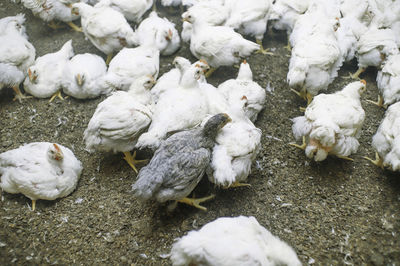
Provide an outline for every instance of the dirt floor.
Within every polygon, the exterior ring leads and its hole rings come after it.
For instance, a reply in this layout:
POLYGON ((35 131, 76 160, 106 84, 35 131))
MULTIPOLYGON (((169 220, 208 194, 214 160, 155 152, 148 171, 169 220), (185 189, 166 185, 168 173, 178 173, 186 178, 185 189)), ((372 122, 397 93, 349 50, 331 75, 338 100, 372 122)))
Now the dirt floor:
MULTIPOLYGON (((96 153, 92 155, 84 150, 83 133, 96 107, 105 97, 85 101, 69 98, 64 101, 56 100, 50 105, 46 99, 28 99, 21 104, 12 101, 13 93, 11 89, 4 89, 0 95, 0 153, 18 147, 24 143, 39 141, 56 142, 71 148, 83 164, 84 170, 76 190, 70 196, 54 201, 38 200, 35 212, 30 209, 30 200, 22 195, 14 195, 2 192, 0 214, 0 264, 119 264, 152 265, 171 264, 167 257, 174 239, 219 217, 244 215, 255 216, 260 223, 293 247, 304 264, 329 265, 356 264, 395 265, 400 263, 400 174, 381 170, 361 157, 375 155, 371 145, 371 139, 384 115, 384 110, 365 102, 365 99, 377 99, 376 70, 370 69, 362 76, 367 82, 367 91, 363 98, 363 106, 366 112, 366 119, 360 141, 361 145, 357 154, 353 155, 354 162, 331 158, 321 163, 312 162, 305 157, 304 152, 287 144, 294 141, 291 131, 291 118, 301 115, 299 107, 305 105, 304 101, 290 91, 286 82, 289 54, 283 47, 286 43, 286 33, 270 33, 265 37, 264 45, 274 49, 275 56, 254 55, 248 60, 253 70, 255 80, 265 88, 269 84, 274 90, 267 95, 266 109, 260 114, 256 125, 263 130, 262 150, 253 166, 253 171, 248 180, 252 187, 224 190, 215 188, 205 179, 196 190, 196 197, 215 193, 217 197, 205 205, 209 210, 205 212, 180 204, 172 214, 168 214, 165 207, 154 203, 139 204, 130 191, 135 175, 119 154, 96 153)), ((63 43, 71 39, 76 53, 92 52, 104 56, 85 39, 82 33, 74 32, 67 28, 55 31, 46 26, 41 20, 32 16, 31 11, 5 0, 0 0, 0 18, 25 12, 27 33, 36 50, 38 56, 58 50, 63 43)), ((355 71, 357 67, 355 62, 342 68, 340 75, 329 88, 329 93, 339 90, 350 81, 342 78, 350 71, 355 71)), ((180 55, 195 60, 191 55, 187 45, 183 45, 177 54, 161 58, 160 73, 167 72, 175 55, 180 55)), ((216 85, 227 79, 235 77, 237 70, 233 68, 220 68, 208 81, 216 85)), ((181 30, 180 15, 160 8, 161 13, 175 22, 181 30)))

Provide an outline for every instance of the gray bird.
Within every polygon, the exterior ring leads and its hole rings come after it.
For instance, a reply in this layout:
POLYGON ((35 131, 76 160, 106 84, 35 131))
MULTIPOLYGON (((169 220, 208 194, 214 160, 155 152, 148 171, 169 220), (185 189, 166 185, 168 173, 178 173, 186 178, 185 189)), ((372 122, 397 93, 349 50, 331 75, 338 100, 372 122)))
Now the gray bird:
POLYGON ((228 115, 220 113, 214 116, 209 119, 204 126, 190 130, 179 132, 166 139, 155 152, 153 157, 147 166, 142 168, 138 175, 138 179, 132 187, 134 193, 137 198, 144 201, 154 199, 161 203, 172 200, 188 204, 203 210, 207 209, 199 204, 214 197, 214 195, 200 199, 186 198, 192 191, 200 181, 204 174, 206 169, 210 162, 211 150, 215 144, 215 139, 220 129, 224 127, 231 119, 228 115))

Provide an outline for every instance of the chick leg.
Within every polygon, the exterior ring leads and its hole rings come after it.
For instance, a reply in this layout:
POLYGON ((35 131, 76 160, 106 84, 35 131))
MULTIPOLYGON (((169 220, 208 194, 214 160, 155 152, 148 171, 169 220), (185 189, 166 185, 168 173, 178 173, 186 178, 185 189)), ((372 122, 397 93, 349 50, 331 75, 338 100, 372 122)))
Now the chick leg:
POLYGON ((32 200, 32 211, 35 211, 36 204, 36 200, 32 200))
POLYGON ((205 73, 205 77, 207 78, 210 77, 212 73, 217 69, 212 67, 205 73))
POLYGON ((106 62, 105 62, 107 66, 108 66, 111 60, 112 60, 113 54, 111 53, 112 54, 108 54, 107 57, 106 62))
POLYGON ((265 55, 274 55, 274 53, 268 51, 268 49, 264 49, 263 47, 262 40, 258 39, 256 39, 256 43, 260 45, 260 49, 256 52, 259 53, 261 53, 265 55))
POLYGON ((52 96, 49 101, 50 104, 56 97, 57 97, 62 100, 64 100, 64 99, 61 94, 61 91, 60 90, 58 91, 53 95, 52 96))
POLYGON ((350 161, 354 161, 355 160, 347 156, 336 155, 338 158, 350 161))
POLYGON ((59 23, 52 21, 51 20, 48 24, 48 26, 54 30, 58 30, 59 29, 64 28, 64 25, 60 25, 59 23))
POLYGON ((379 167, 383 169, 383 161, 381 157, 379 155, 377 151, 375 154, 376 159, 375 157, 375 160, 371 159, 372 158, 366 157, 364 156, 363 158, 370 161, 370 162, 379 167))
POLYGON ((306 141, 306 140, 305 136, 303 136, 302 141, 303 141, 302 145, 294 144, 296 143, 289 143, 289 145, 299 148, 303 150, 305 150, 306 146, 307 146, 306 141))
POLYGON ((383 103, 383 98, 379 93, 378 98, 379 99, 375 102, 370 100, 365 100, 368 102, 378 106, 379 107, 385 108, 386 109, 383 103))
POLYGON ((357 71, 353 74, 350 73, 349 76, 343 78, 346 79, 359 79, 359 75, 365 71, 367 69, 365 68, 359 67, 357 71))
POLYGON ((307 103, 307 107, 312 101, 314 96, 307 92, 306 95, 307 103))
POLYGON ((13 97, 13 101, 18 100, 21 104, 21 101, 22 99, 33 98, 32 96, 27 96, 23 94, 20 90, 18 86, 13 86, 13 90, 14 90, 16 94, 14 98, 13 97))
POLYGON ((66 24, 70 26, 72 29, 78 32, 82 32, 82 28, 80 27, 79 27, 72 22, 66 22, 66 24))
POLYGON ((124 153, 124 157, 123 158, 131 167, 135 172, 137 174, 138 172, 136 166, 135 168, 135 164, 141 163, 145 163, 149 161, 147 160, 136 160, 136 152, 135 150, 132 156, 130 152, 122 152, 124 153))
POLYGON ((251 184, 245 183, 241 183, 237 181, 236 181, 229 186, 226 186, 222 188, 225 189, 237 187, 245 187, 243 186, 251 187, 251 184))
POLYGON ((283 47, 287 50, 289 51, 287 52, 291 52, 292 49, 289 38, 288 37, 287 45, 283 47))
POLYGON ((194 199, 196 198, 188 198, 186 197, 180 200, 178 200, 178 202, 187 204, 191 206, 195 207, 204 211, 207 211, 207 208, 204 207, 199 204, 201 203, 212 199, 216 196, 214 195, 210 195, 210 196, 202 198, 194 199))

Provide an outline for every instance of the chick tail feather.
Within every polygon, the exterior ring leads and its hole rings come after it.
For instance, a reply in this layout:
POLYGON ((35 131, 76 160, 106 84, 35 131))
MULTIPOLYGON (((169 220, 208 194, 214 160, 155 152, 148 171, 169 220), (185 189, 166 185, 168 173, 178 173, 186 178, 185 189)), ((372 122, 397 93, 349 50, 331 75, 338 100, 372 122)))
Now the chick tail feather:
POLYGON ((245 39, 243 39, 240 44, 238 50, 240 57, 247 57, 251 55, 254 52, 260 49, 260 45, 257 44, 251 41, 249 41, 245 39))
POLYGON ((303 136, 308 136, 312 128, 312 123, 311 123, 307 120, 305 116, 298 116, 300 117, 293 118, 292 121, 293 123, 292 128, 293 134, 296 140, 300 140, 303 136))
POLYGON ((148 165, 140 170, 137 181, 132 185, 132 190, 135 197, 142 201, 146 201, 150 199, 153 195, 156 190, 160 187, 162 183, 163 177, 161 172, 154 169, 152 169, 151 165, 148 165))
POLYGON ((310 138, 316 140, 318 140, 323 146, 330 147, 334 145, 336 141, 335 140, 335 132, 333 128, 328 126, 322 125, 320 125, 312 130, 310 134, 310 138))

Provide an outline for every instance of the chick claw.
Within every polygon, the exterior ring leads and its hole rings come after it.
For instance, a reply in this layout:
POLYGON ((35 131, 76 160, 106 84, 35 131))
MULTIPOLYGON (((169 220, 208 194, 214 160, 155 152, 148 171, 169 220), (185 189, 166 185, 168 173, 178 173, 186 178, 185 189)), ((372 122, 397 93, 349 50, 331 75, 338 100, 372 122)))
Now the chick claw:
POLYGON ((305 136, 302 137, 303 141, 302 145, 300 145, 293 143, 289 143, 289 145, 293 146, 300 149, 305 150, 307 145, 306 142, 305 136))
POLYGON ((178 200, 178 202, 190 205, 204 211, 207 211, 207 208, 204 207, 199 204, 201 203, 212 199, 216 196, 214 195, 210 195, 210 196, 202 198, 194 199, 196 198, 188 198, 186 197, 180 200, 178 200))
POLYGON ((338 158, 350 161, 354 161, 355 160, 347 156, 336 155, 338 158))
POLYGON ((262 41, 260 40, 256 40, 256 42, 260 47, 260 49, 255 53, 261 53, 265 55, 274 55, 274 53, 267 51, 270 49, 265 49, 263 48, 262 41))
POLYGON ((368 160, 375 165, 381 168, 382 170, 383 168, 383 162, 382 157, 381 159, 378 153, 379 152, 376 152, 375 155, 375 160, 374 160, 368 157, 364 156, 362 157, 367 160, 368 160))
POLYGON ((62 100, 64 100, 64 98, 62 96, 61 91, 56 92, 54 95, 53 94, 49 101, 50 104, 56 97, 57 97, 62 100))
POLYGON ((135 164, 141 163, 145 163, 149 161, 147 160, 136 160, 136 152, 135 150, 132 156, 130 152, 122 152, 124 153, 124 157, 123 158, 130 166, 135 172, 137 175, 138 173, 138 171, 136 167, 135 168, 135 164))
POLYGON ((342 77, 345 79, 360 79, 359 76, 362 73, 366 70, 366 68, 362 68, 360 67, 354 74, 350 73, 348 76, 342 77))
POLYGON ((72 22, 67 22, 68 25, 75 31, 79 32, 83 32, 82 28, 80 27, 79 27, 72 22))
POLYGON ((378 95, 378 100, 375 102, 370 100, 366 100, 366 102, 371 103, 379 107, 381 107, 385 109, 386 109, 386 107, 383 103, 383 97, 380 95, 378 95))
POLYGON ((14 86, 13 89, 14 90, 16 94, 14 98, 13 97, 13 101, 14 101, 18 100, 21 104, 22 99, 34 98, 32 97, 34 96, 27 96, 22 93, 18 87, 19 86, 14 86))
POLYGON ((224 186, 223 189, 226 189, 238 187, 245 187, 243 186, 251 187, 251 184, 245 183, 241 183, 237 181, 235 181, 235 182, 228 186, 224 186))

